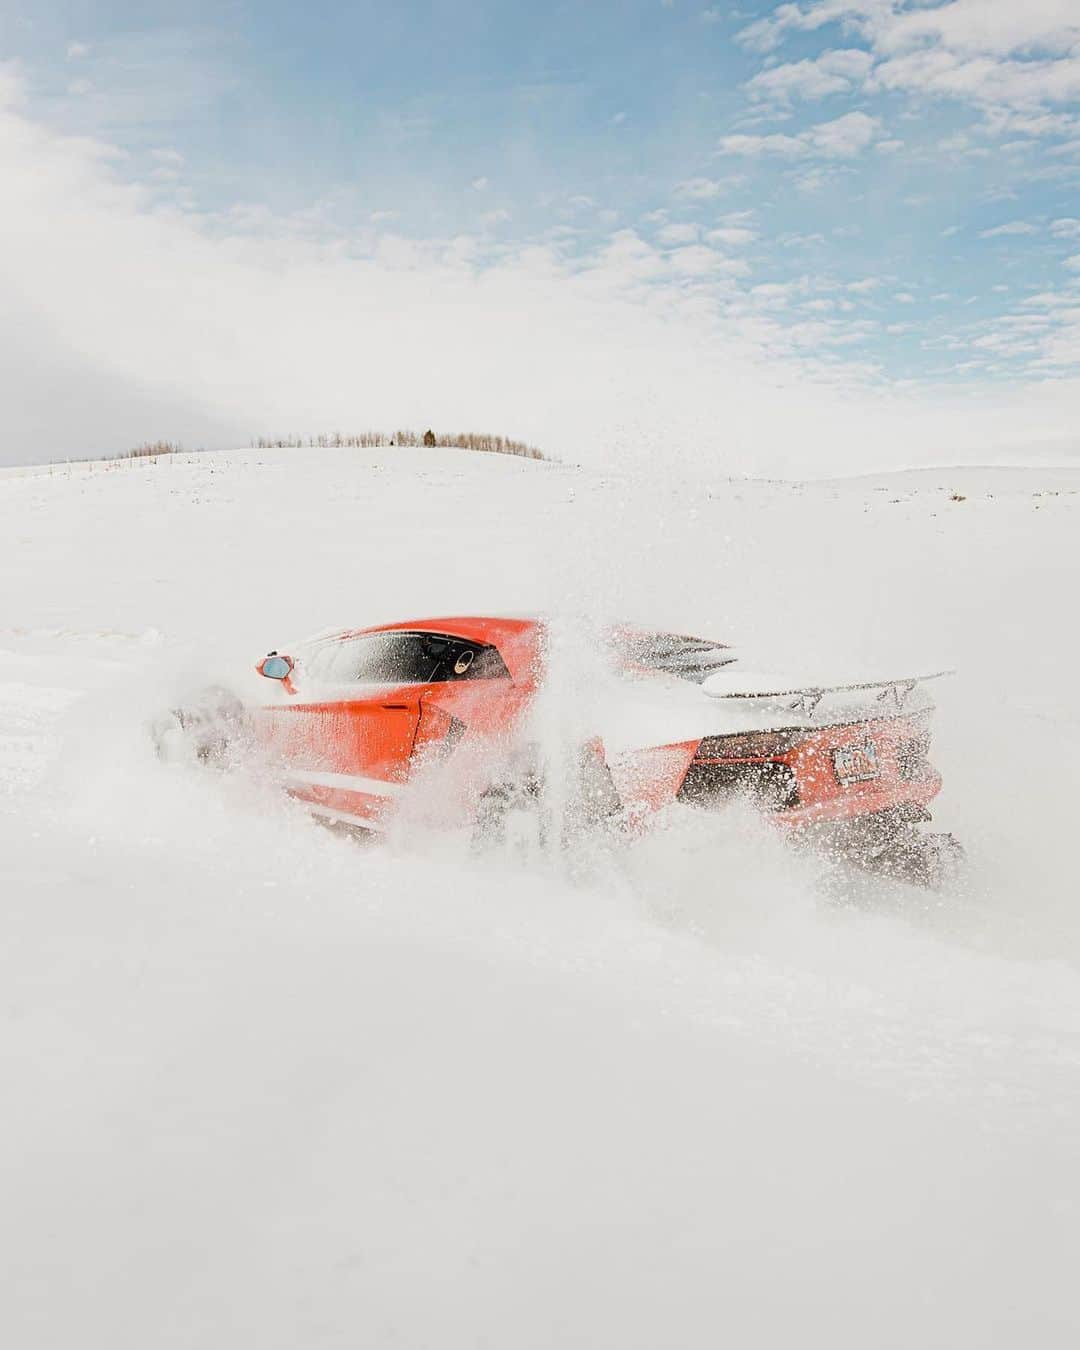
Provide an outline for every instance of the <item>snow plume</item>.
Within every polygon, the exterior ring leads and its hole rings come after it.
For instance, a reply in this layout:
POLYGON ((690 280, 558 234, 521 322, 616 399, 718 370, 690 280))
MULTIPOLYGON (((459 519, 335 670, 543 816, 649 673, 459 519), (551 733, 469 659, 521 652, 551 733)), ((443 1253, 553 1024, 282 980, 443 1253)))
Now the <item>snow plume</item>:
MULTIPOLYGON (((124 180, 130 165, 108 144, 60 136, 32 118, 20 100, 20 81, 8 70, 0 110, 0 172, 6 188, 0 223, 0 302, 8 319, 0 349, 8 388, 2 456, 9 461, 120 450, 159 434, 189 445, 242 443, 289 428, 385 424, 507 427, 556 455, 622 465, 643 464, 660 452, 673 467, 722 466, 730 471, 782 473, 869 468, 1057 438, 1076 405, 1076 386, 1067 381, 985 398, 879 386, 873 374, 822 352, 823 328, 808 333, 744 302, 756 279, 722 240, 672 247, 650 242, 634 228, 620 227, 580 257, 553 237, 494 249, 481 237, 411 240, 374 224, 337 232, 310 215, 296 218, 235 209, 211 215, 162 197, 153 183, 124 180)), ((837 122, 836 152, 867 138, 867 125, 854 114, 837 122)))

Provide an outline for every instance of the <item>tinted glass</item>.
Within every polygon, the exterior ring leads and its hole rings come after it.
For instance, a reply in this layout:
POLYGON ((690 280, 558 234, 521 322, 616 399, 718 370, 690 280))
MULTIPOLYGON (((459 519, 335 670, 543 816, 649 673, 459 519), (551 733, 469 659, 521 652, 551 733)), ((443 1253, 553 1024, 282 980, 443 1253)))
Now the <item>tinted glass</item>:
POLYGON ((508 677, 508 671, 495 648, 447 635, 424 633, 391 632, 370 634, 346 640, 330 640, 300 657, 304 674, 326 683, 348 683, 356 681, 379 684, 423 683, 508 677))

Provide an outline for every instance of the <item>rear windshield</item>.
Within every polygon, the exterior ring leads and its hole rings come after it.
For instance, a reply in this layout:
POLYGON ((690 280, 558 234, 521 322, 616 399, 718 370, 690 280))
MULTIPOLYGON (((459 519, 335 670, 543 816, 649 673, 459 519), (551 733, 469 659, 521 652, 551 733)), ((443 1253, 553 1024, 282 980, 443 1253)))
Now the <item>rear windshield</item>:
POLYGON ((737 658, 733 649, 716 642, 691 636, 663 633, 620 633, 615 640, 616 659, 628 672, 647 671, 667 674, 698 684, 723 667, 734 663, 737 658))
POLYGON ((449 635, 415 632, 382 632, 344 639, 330 639, 299 653, 298 662, 302 675, 321 682, 335 684, 357 682, 384 684, 427 683, 472 679, 509 678, 509 673, 496 648, 449 635))

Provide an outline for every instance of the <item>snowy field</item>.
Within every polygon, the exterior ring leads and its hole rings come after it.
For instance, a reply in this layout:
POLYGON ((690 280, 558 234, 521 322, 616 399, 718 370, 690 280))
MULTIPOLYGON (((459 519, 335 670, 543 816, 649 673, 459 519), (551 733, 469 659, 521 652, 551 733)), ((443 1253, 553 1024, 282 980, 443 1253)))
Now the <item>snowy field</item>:
POLYGON ((0 847, 4 878, 0 984, 1 1343, 13 1347, 174 1348, 535 1347, 1073 1347, 1080 1337, 1075 1271, 1080 1211, 1080 901, 1074 845, 1080 770, 1080 470, 956 469, 803 484, 605 474, 463 452, 384 450, 250 452, 0 473, 0 847), (968 844, 971 875, 958 893, 934 897, 896 887, 841 904, 824 896, 812 861, 792 859, 751 820, 678 815, 653 837, 608 855, 519 867, 461 858, 432 839, 366 847, 327 833, 261 783, 156 762, 145 720, 208 676, 244 682, 265 650, 324 627, 453 612, 536 611, 651 620, 734 642, 775 663, 959 669, 940 689, 935 759, 947 779, 937 818, 968 844))

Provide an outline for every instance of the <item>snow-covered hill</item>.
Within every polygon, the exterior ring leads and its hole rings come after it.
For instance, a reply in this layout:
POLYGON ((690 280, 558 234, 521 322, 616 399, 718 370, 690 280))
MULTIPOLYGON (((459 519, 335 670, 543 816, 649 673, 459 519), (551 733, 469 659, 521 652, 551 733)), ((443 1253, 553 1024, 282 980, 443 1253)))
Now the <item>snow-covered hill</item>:
POLYGON ((959 469, 810 484, 647 480, 460 451, 245 451, 6 474, 0 479, 0 854, 5 862, 0 980, 3 1343, 22 1347, 573 1346, 1073 1346, 1080 1329, 1072 1285, 1080 1114, 1080 914, 1072 843, 1080 761, 1076 596, 1080 573, 1080 471, 959 469), (971 885, 949 898, 891 894, 855 907, 824 902, 810 861, 794 861, 749 821, 686 818, 619 855, 513 869, 496 860, 464 861, 437 843, 364 848, 325 833, 259 783, 159 765, 143 732, 146 717, 207 676, 245 679, 262 652, 311 629, 412 615, 533 610, 654 620, 809 664, 955 664, 961 673, 941 693, 936 758, 947 779, 939 816, 972 850, 971 885))

